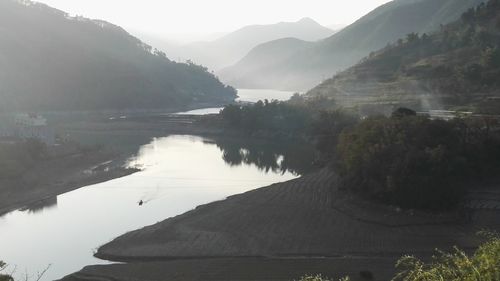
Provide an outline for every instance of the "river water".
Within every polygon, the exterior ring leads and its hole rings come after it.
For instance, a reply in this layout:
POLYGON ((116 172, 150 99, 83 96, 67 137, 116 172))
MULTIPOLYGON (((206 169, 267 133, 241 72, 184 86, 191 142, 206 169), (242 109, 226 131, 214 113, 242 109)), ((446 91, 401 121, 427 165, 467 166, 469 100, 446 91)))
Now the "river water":
POLYGON ((238 89, 238 101, 251 102, 256 102, 260 100, 268 99, 269 101, 273 100, 284 101, 289 99, 295 92, 266 89, 238 89))
POLYGON ((229 196, 278 182, 290 180, 311 169, 311 149, 302 144, 277 144, 270 142, 220 138, 210 139, 192 136, 181 136, 153 137, 131 135, 127 136, 99 135, 94 136, 87 134, 78 139, 87 143, 91 142, 118 147, 123 144, 124 150, 135 150, 126 165, 142 168, 142 171, 126 177, 86 187, 40 202, 36 205, 12 212, 0 218, 0 258, 10 264, 7 272, 15 270, 14 276, 20 279, 34 275, 51 265, 42 280, 54 280, 76 271, 89 264, 102 264, 107 262, 93 258, 93 251, 101 245, 122 234, 186 212, 199 205, 223 199, 229 196), (141 199, 145 204, 139 206, 141 199))
MULTIPOLYGON (((288 100, 295 92, 266 89, 238 89, 238 97, 237 101, 248 102, 254 103, 262 100, 268 99, 269 101, 273 100, 284 101, 288 100)), ((213 108, 206 108, 177 113, 181 115, 195 115, 218 114, 224 107, 215 107, 213 108)))

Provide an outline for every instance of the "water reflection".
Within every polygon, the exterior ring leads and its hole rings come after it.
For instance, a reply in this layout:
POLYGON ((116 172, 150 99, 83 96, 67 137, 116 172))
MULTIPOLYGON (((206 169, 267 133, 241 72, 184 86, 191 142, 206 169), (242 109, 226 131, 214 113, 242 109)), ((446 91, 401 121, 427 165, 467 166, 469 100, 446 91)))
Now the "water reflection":
MULTIPOLYGON (((135 145, 137 155, 129 163, 145 168, 142 171, 125 177, 83 188, 41 202, 37 205, 30 206, 24 211, 14 211, 0 218, 0 258, 19 269, 16 279, 23 279, 23 272, 35 273, 53 264, 42 281, 58 279, 89 264, 101 264, 107 262, 93 259, 92 253, 95 248, 126 232, 152 224, 193 209, 197 206, 278 182, 289 180, 308 170, 305 166, 311 159, 303 161, 299 158, 306 148, 301 145, 237 139, 210 139, 186 136, 172 136, 163 138, 156 138, 144 145, 135 145)), ((99 140, 103 145, 122 144, 127 152, 135 144, 141 144, 147 136, 133 135, 121 135, 111 132, 107 135, 101 133, 93 141, 99 140)))
POLYGON ((238 166, 243 164, 248 165, 255 165, 261 170, 266 172, 281 173, 289 172, 295 175, 301 175, 311 171, 313 168, 313 164, 315 152, 313 148, 309 145, 301 143, 287 142, 278 142, 262 141, 247 139, 220 138, 212 140, 221 151, 223 160, 228 164, 232 166, 238 166))
POLYGON ((58 201, 57 197, 51 197, 36 202, 29 205, 25 207, 20 210, 21 211, 27 212, 31 214, 36 214, 44 211, 53 209, 58 207, 57 206, 58 201))

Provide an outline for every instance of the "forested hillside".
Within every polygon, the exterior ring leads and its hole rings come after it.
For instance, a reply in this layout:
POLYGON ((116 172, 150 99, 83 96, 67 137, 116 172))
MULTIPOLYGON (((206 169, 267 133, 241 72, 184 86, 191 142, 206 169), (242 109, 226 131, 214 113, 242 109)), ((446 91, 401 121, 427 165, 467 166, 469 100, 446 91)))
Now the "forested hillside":
POLYGON ((65 13, 42 4, 29 1, 0 0, 0 100, 0 110, 75 110, 118 109, 176 108, 201 102, 216 103, 235 99, 235 92, 233 88, 225 86, 202 66, 172 62, 161 52, 143 43, 119 27, 103 21, 86 19, 81 17, 71 17, 65 13))
POLYGON ((469 110, 484 112, 498 112, 500 107, 498 103, 500 96, 499 86, 500 68, 500 0, 491 0, 486 4, 482 4, 465 12, 458 21, 442 27, 439 32, 428 34, 411 33, 381 51, 375 52, 359 64, 326 81, 307 94, 311 96, 328 96, 347 106, 374 103, 390 105, 395 104, 410 106, 416 109, 447 109, 461 106, 469 110))
MULTIPOLYGON (((324 79, 332 76, 337 72, 353 65, 372 51, 378 50, 411 32, 423 33, 438 30, 441 24, 446 24, 458 19, 462 13, 471 7, 478 5, 483 0, 395 0, 381 6, 344 29, 330 37, 292 53, 285 59, 264 61, 262 66, 250 73, 226 77, 222 76, 223 80, 235 86, 274 88, 292 90, 306 90, 318 84, 324 79)), ((226 70, 229 73, 234 73, 243 66, 239 64, 226 70)), ((284 50, 283 48, 275 53, 278 58, 284 50)))

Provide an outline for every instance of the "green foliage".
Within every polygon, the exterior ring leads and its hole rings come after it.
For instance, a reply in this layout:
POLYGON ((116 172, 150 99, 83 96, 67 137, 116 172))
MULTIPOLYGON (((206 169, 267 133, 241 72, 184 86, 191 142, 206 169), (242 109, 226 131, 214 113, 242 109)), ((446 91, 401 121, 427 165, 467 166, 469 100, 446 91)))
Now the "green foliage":
POLYGON ((358 123, 359 117, 343 110, 335 110, 333 111, 321 111, 312 124, 312 134, 316 142, 316 147, 321 153, 322 158, 327 161, 335 158, 336 150, 339 136, 344 129, 349 128, 358 123))
MULTIPOLYGON (((307 275, 298 280, 301 281, 333 281, 332 279, 326 278, 321 275, 307 275)), ((343 277, 345 278, 342 278, 338 281, 350 281, 350 278, 348 277, 343 277)))
POLYGON ((455 248, 454 252, 449 253, 439 252, 439 255, 433 257, 432 263, 426 263, 412 256, 405 256, 398 261, 397 267, 400 271, 393 280, 398 281, 496 281, 500 280, 500 240, 498 235, 491 235, 487 241, 479 247, 472 256, 468 256, 465 252, 455 248))
POLYGON ((489 129, 481 122, 475 125, 471 122, 460 120, 447 121, 441 120, 431 120, 425 116, 411 116, 383 117, 371 117, 363 121, 352 129, 344 131, 340 136, 337 148, 338 159, 337 163, 343 184, 347 188, 367 197, 377 199, 387 203, 407 208, 432 209, 444 209, 453 207, 461 200, 463 193, 463 183, 468 180, 479 177, 487 173, 496 174, 500 166, 498 161, 500 142, 489 133, 489 129))
POLYGON ((489 67, 493 68, 500 67, 500 50, 498 46, 494 47, 488 47, 484 50, 483 51, 481 55, 481 61, 483 66, 485 67, 489 67))
MULTIPOLYGON (((413 256, 408 255, 403 257, 397 262, 396 267, 399 272, 391 281, 496 281, 500 280, 500 236, 495 233, 485 233, 487 240, 470 256, 460 249, 456 248, 450 253, 438 251, 438 255, 434 256, 431 262, 427 263, 413 256)), ((299 281, 334 281, 319 275, 309 275, 301 278, 299 281)), ((349 277, 345 277, 339 281, 350 281, 349 277)))
POLYGON ((252 105, 243 106, 237 105, 230 105, 225 107, 221 112, 222 119, 231 127, 244 130, 251 132, 264 131, 276 133, 280 132, 288 134, 300 134, 306 132, 312 121, 313 113, 311 109, 300 105, 294 105, 289 103, 276 101, 260 101, 252 105))
POLYGON ((242 105, 230 105, 225 107, 221 112, 221 118, 230 127, 252 133, 257 132, 266 132, 273 136, 280 135, 299 137, 311 137, 315 139, 318 145, 325 155, 331 155, 330 151, 334 150, 336 144, 336 140, 341 131, 346 127, 351 126, 357 122, 358 117, 343 110, 332 110, 334 103, 331 99, 326 99, 321 97, 312 99, 306 99, 296 94, 290 101, 284 102, 275 101, 269 102, 267 100, 258 102, 252 105, 240 106, 242 105))

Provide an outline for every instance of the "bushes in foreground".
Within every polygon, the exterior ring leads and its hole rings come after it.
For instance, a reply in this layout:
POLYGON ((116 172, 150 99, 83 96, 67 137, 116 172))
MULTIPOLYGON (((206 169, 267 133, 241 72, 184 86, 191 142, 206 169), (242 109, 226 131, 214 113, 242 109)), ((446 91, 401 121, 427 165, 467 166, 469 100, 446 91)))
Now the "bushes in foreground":
POLYGON ((500 280, 500 237, 495 234, 489 234, 488 241, 483 244, 477 249, 473 255, 469 256, 463 251, 455 248, 454 252, 449 253, 441 252, 436 256, 434 256, 432 262, 426 263, 412 256, 405 256, 398 261, 397 267, 400 272, 393 280, 396 281, 439 281, 443 280, 450 281, 467 281, 471 280, 484 281, 496 281, 500 280))
MULTIPOLYGON (((454 252, 448 253, 439 251, 437 255, 433 257, 431 262, 426 263, 412 256, 404 256, 397 262, 396 266, 399 272, 392 280, 395 281, 496 281, 500 280, 500 236, 497 234, 487 234, 487 241, 480 246, 473 254, 469 256, 463 251, 455 248, 454 252)), ((333 281, 333 280, 325 278, 320 275, 303 277, 298 281, 333 281)), ((342 281, 348 281, 349 277, 345 277, 342 281)))
MULTIPOLYGON (((308 275, 303 277, 298 281, 334 281, 333 279, 329 279, 324 277, 321 275, 308 275)), ((346 277, 339 280, 340 281, 350 281, 350 278, 348 277, 346 277)))
POLYGON ((12 277, 10 275, 2 274, 2 273, 6 267, 6 264, 2 261, 0 261, 0 281, 14 281, 12 277))

